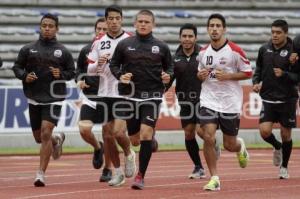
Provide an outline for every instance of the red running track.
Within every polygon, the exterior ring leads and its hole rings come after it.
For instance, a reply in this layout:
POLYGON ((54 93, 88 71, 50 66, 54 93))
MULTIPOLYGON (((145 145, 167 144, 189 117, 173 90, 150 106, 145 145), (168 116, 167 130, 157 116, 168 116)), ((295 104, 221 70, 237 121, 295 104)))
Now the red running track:
POLYGON ((68 155, 62 156, 60 160, 55 161, 51 160, 46 175, 46 187, 40 188, 33 187, 33 182, 39 159, 37 156, 0 156, 0 199, 12 198, 27 199, 31 198, 60 199, 84 199, 88 198, 109 199, 154 199, 158 198, 165 199, 174 199, 180 198, 189 199, 193 198, 236 199, 270 198, 275 199, 300 199, 300 149, 294 149, 290 160, 289 169, 290 179, 286 180, 279 180, 278 177, 279 168, 272 165, 272 150, 250 150, 251 160, 247 168, 243 169, 239 168, 235 154, 223 151, 220 159, 218 163, 219 173, 221 181, 221 191, 213 192, 204 191, 202 188, 208 181, 208 172, 202 153, 201 157, 206 169, 207 178, 193 180, 186 178, 193 168, 192 164, 185 151, 175 152, 162 152, 154 153, 151 160, 145 180, 145 190, 131 190, 132 179, 127 179, 126 183, 120 187, 110 187, 105 183, 98 182, 101 170, 93 170, 91 163, 91 155, 68 155))

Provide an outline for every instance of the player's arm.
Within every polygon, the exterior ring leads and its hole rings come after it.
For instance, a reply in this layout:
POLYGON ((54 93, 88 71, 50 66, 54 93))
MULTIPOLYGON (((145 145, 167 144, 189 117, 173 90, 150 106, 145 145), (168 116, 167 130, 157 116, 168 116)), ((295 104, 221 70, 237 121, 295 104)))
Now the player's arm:
POLYGON ((109 67, 111 71, 111 72, 115 77, 116 79, 120 80, 120 78, 122 74, 121 68, 122 62, 122 56, 123 56, 121 43, 123 42, 119 42, 116 47, 114 53, 110 62, 109 67))
POLYGON ((204 81, 208 78, 209 72, 207 68, 205 68, 204 64, 202 62, 202 57, 203 55, 201 51, 200 52, 197 57, 198 58, 196 58, 199 63, 198 65, 198 69, 197 76, 199 80, 204 81))
POLYGON ((71 51, 65 50, 64 53, 64 63, 62 67, 62 71, 60 73, 60 78, 64 80, 70 80, 74 78, 75 76, 75 67, 74 60, 71 53, 69 52, 71 51))
POLYGON ((97 69, 99 56, 98 51, 98 46, 97 48, 98 42, 98 40, 94 41, 93 45, 92 45, 90 53, 89 53, 87 61, 88 63, 87 73, 90 75, 97 75, 97 69))
POLYGON ((23 47, 19 52, 18 56, 16 60, 12 69, 16 77, 21 80, 25 81, 28 74, 25 69, 25 67, 27 63, 28 52, 27 48, 23 47))
POLYGON ((84 74, 87 73, 87 69, 86 65, 87 63, 87 59, 86 55, 87 51, 86 52, 85 48, 82 48, 80 52, 77 60, 77 64, 75 80, 76 82, 81 81, 84 79, 84 74))
POLYGON ((217 80, 218 79, 219 81, 230 80, 234 81, 245 80, 251 78, 252 74, 252 71, 242 71, 234 73, 227 73, 223 70, 219 69, 216 69, 215 75, 217 80))
POLYGON ((162 62, 163 70, 161 74, 161 78, 163 83, 165 84, 166 88, 168 88, 169 84, 170 83, 172 78, 174 75, 174 67, 170 50, 168 46, 166 44, 166 52, 164 57, 163 58, 162 62))
POLYGON ((252 78, 253 87, 253 91, 255 92, 259 92, 261 88, 261 84, 260 84, 262 80, 261 76, 262 76, 263 57, 263 53, 264 53, 263 47, 262 46, 259 50, 256 62, 256 66, 255 71, 252 78))

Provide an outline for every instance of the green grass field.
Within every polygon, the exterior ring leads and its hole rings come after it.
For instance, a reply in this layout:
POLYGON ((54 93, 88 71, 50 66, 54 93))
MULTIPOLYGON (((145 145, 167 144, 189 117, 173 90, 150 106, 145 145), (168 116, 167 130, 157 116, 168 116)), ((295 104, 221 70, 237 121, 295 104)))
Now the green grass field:
MULTIPOLYGON (((37 155, 39 152, 38 144, 35 148, 0 148, 0 155, 37 155)), ((93 148, 89 147, 64 147, 63 149, 63 153, 66 154, 72 154, 87 153, 91 153, 93 148)), ((185 146, 183 145, 159 145, 159 151, 172 151, 185 150, 185 146)), ((263 149, 270 148, 271 150, 271 146, 267 144, 251 144, 246 146, 248 147, 246 148, 257 149, 263 149)), ((293 142, 293 147, 298 148, 300 148, 300 142, 295 142, 294 144, 293 142)), ((137 151, 139 150, 139 147, 134 147, 134 150, 137 151)), ((202 146, 199 147, 202 148, 202 146)))

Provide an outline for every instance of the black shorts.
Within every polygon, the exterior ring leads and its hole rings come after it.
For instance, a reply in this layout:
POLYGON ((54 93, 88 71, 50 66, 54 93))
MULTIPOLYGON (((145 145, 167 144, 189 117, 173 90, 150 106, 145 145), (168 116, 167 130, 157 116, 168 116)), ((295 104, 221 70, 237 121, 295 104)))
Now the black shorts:
POLYGON ((32 131, 41 129, 41 125, 43 120, 45 120, 52 123, 56 126, 58 122, 60 115, 62 106, 60 105, 51 104, 47 105, 34 105, 29 103, 29 114, 32 131))
POLYGON ((199 112, 200 107, 200 103, 184 102, 179 102, 180 108, 180 116, 182 128, 186 127, 189 124, 196 124, 197 122, 197 118, 199 117, 200 110, 199 112), (197 116, 198 114, 198 117, 197 116))
POLYGON ((262 111, 261 109, 259 123, 267 122, 271 122, 275 123, 278 122, 284 127, 288 128, 292 128, 296 127, 296 110, 297 102, 282 103, 278 104, 268 103, 263 101, 262 106, 262 111))
POLYGON ((236 136, 238 133, 240 122, 240 114, 236 113, 223 113, 214 111, 205 107, 201 107, 200 110, 200 116, 198 119, 198 123, 202 126, 206 124, 212 123, 217 125, 218 129, 220 126, 220 128, 224 134, 231 136, 236 136))
POLYGON ((98 123, 102 123, 103 121, 101 120, 102 116, 102 114, 100 110, 95 109, 90 106, 86 104, 84 104, 81 106, 80 113, 80 121, 87 120, 91 121, 95 124, 98 123))
POLYGON ((122 98, 114 98, 105 97, 101 98, 98 98, 96 102, 97 102, 96 108, 97 114, 95 115, 99 118, 94 119, 99 123, 107 123, 115 119, 122 119, 122 118, 124 115, 125 114, 123 110, 124 104, 127 100, 125 100, 122 98))
POLYGON ((130 101, 129 99, 127 106, 128 110, 126 112, 126 121, 128 133, 129 137, 139 132, 141 124, 144 124, 149 126, 153 128, 155 128, 157 120, 159 116, 160 105, 162 101, 160 100, 153 100, 137 102, 138 101, 130 101))

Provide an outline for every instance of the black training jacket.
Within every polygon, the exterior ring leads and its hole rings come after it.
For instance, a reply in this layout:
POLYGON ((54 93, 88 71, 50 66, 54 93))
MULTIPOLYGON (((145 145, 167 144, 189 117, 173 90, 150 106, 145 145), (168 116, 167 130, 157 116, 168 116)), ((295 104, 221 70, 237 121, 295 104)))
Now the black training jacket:
POLYGON ((197 103, 199 100, 201 89, 201 84, 202 82, 197 78, 198 68, 198 64, 199 62, 195 59, 198 55, 201 47, 196 44, 194 48, 194 51, 189 58, 183 51, 183 49, 181 45, 177 48, 176 52, 173 58, 174 71, 174 75, 171 82, 170 83, 170 87, 175 79, 176 79, 176 85, 175 89, 177 97, 179 102, 186 102, 186 101, 190 102, 197 103))
POLYGON ((119 91, 121 95, 128 95, 133 94, 129 97, 134 98, 144 99, 151 98, 161 98, 165 90, 165 86, 162 81, 161 76, 162 71, 166 72, 172 76, 173 72, 172 57, 169 48, 166 43, 153 37, 151 33, 149 35, 142 37, 138 35, 127 38, 119 42, 116 48, 112 59, 110 63, 110 69, 113 74, 118 80, 122 74, 129 73, 133 73, 132 81, 134 88, 129 85, 125 84, 119 84, 119 91))
POLYGON ((37 41, 33 42, 22 47, 20 51, 13 67, 14 72, 16 77, 22 80, 23 86, 23 90, 27 98, 32 99, 40 103, 49 103, 64 100, 66 93, 66 87, 65 80, 71 80, 75 75, 75 70, 74 61, 72 56, 70 52, 61 44, 57 42, 56 37, 50 40, 46 40, 41 37, 37 41), (54 83, 55 79, 52 74, 50 70, 50 66, 56 68, 60 68, 61 73, 61 77, 58 82, 60 83, 54 83), (28 73, 35 72, 38 78, 38 79, 31 83, 26 83, 25 80, 28 73))
POLYGON ((87 70, 88 66, 87 57, 91 49, 92 43, 90 43, 82 48, 78 57, 77 64, 76 72, 76 76, 75 81, 84 80, 87 85, 89 85, 89 87, 83 89, 83 93, 91 100, 95 100, 97 97, 99 86, 99 76, 88 76, 87 74, 87 70))
POLYGON ((260 95, 264 100, 275 101, 283 101, 287 102, 296 100, 298 97, 297 88, 296 88, 299 77, 299 68, 295 66, 291 66, 289 60, 292 48, 292 42, 289 37, 286 45, 279 49, 274 48, 271 41, 261 46, 259 50, 258 57, 256 63, 256 67, 255 72, 252 79, 254 85, 262 82, 262 87, 260 91, 260 95), (277 67, 281 68, 284 72, 283 76, 279 77, 276 77, 273 70, 276 66, 277 67))

